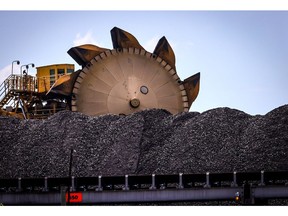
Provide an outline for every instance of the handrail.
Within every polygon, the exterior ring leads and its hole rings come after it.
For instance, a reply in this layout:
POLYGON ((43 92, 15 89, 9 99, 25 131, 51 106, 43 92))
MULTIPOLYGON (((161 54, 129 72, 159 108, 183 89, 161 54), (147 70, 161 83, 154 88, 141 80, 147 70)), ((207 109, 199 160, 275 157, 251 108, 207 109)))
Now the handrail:
POLYGON ((0 102, 2 102, 9 93, 9 92, 14 90, 25 91, 35 92, 36 88, 35 87, 35 77, 29 75, 25 76, 17 75, 11 75, 7 77, 0 86, 0 102))
POLYGON ((41 108, 43 109, 31 110, 30 113, 31 114, 33 115, 30 115, 30 118, 46 118, 60 111, 63 111, 67 109, 65 108, 54 108, 56 109, 50 108, 41 108))
POLYGON ((9 86, 6 85, 8 84, 7 79, 9 81, 10 79, 13 75, 11 75, 6 79, 5 79, 1 85, 0 86, 0 97, 6 92, 7 86, 8 88, 9 90, 9 86))

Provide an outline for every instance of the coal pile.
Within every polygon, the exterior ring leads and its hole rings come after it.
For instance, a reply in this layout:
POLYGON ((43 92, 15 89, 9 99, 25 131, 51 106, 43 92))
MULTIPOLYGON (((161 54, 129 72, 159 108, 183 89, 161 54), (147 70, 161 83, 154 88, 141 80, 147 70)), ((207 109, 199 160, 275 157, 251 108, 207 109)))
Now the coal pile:
POLYGON ((271 111, 265 115, 258 115, 252 116, 241 111, 229 108, 217 108, 201 113, 196 112, 182 113, 174 115, 165 110, 157 109, 152 109, 139 112, 126 116, 108 115, 93 117, 74 112, 64 111, 58 113, 45 120, 21 120, 10 117, 0 117, 0 178, 35 177, 67 177, 69 173, 70 150, 74 148, 72 175, 77 176, 120 175, 129 174, 159 174, 190 173, 248 171, 288 171, 288 105, 284 105, 271 111))

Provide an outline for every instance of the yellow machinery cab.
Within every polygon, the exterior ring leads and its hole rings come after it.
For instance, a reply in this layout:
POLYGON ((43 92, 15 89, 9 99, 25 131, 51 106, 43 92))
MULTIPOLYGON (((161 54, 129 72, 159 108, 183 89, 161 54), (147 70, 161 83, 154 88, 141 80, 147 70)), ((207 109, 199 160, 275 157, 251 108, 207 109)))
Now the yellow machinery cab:
POLYGON ((68 74, 70 74, 74 72, 74 64, 52 64, 54 65, 49 65, 38 67, 37 68, 37 75, 36 73, 37 81, 37 85, 38 93, 42 93, 50 91, 49 90, 55 82, 58 79, 62 76, 68 74))

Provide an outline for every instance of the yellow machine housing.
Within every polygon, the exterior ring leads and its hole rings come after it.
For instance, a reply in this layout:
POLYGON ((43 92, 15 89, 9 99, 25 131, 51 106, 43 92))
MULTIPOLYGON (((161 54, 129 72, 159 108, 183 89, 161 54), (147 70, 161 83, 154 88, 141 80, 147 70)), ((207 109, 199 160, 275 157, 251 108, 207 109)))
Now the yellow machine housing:
POLYGON ((68 74, 70 74, 74 72, 74 64, 52 64, 54 65, 49 65, 45 66, 37 67, 37 75, 36 73, 37 81, 37 85, 38 93, 48 92, 49 90, 55 82, 57 80, 62 76, 68 74))

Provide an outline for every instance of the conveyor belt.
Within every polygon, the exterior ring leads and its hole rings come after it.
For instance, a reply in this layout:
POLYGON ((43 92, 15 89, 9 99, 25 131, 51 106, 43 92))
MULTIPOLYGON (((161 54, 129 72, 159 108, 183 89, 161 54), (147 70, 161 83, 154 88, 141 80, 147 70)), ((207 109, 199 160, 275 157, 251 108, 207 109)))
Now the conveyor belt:
POLYGON ((174 202, 211 201, 218 200, 237 201, 241 204, 256 204, 258 199, 264 200, 271 199, 288 199, 288 172, 263 172, 215 173, 193 174, 188 174, 154 175, 136 175, 114 176, 81 177, 61 178, 29 178, 7 179, 0 179, 0 202, 4 205, 58 205, 69 204, 84 205, 114 203, 132 203, 163 202, 174 202), (70 198, 68 200, 68 193, 70 198))

